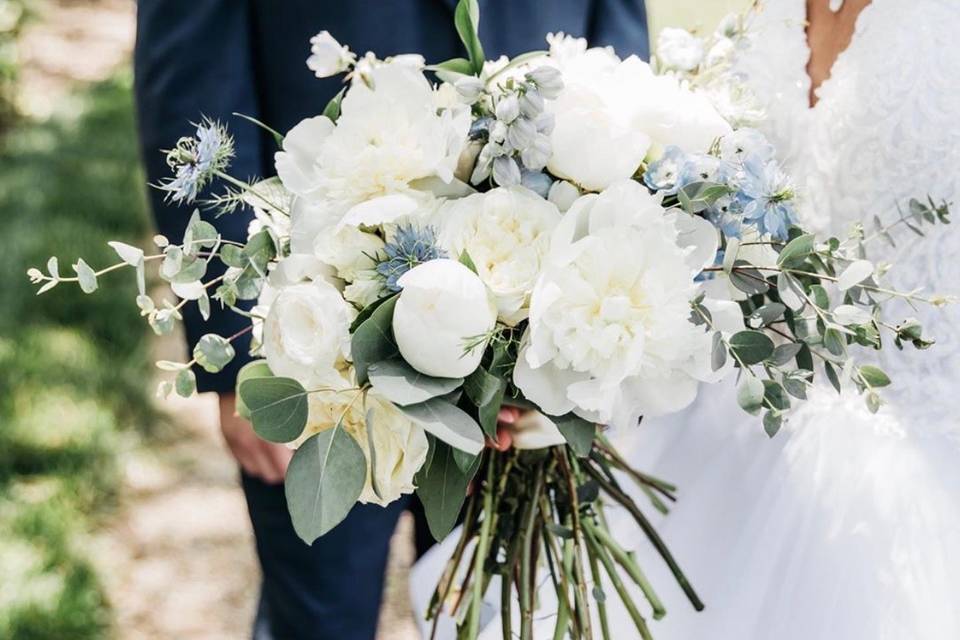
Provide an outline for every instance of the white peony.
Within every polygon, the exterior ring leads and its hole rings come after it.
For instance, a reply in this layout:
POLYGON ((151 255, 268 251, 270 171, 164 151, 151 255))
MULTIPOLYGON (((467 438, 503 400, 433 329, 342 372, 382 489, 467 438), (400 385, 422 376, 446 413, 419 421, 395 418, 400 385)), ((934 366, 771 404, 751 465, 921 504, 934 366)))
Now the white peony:
POLYGON ((425 432, 402 413, 393 404, 372 391, 366 394, 366 404, 358 398, 359 390, 351 391, 345 383, 342 388, 310 394, 308 423, 299 443, 317 433, 335 427, 342 415, 344 428, 362 449, 367 459, 367 478, 359 499, 360 503, 372 503, 384 506, 415 490, 414 477, 425 462, 429 447, 425 432), (369 411, 373 431, 368 434, 367 416, 369 411), (370 438, 373 442, 375 457, 370 455, 370 438))
POLYGON ((665 69, 691 71, 697 68, 704 59, 704 44, 702 40, 685 29, 668 27, 663 29, 658 36, 655 50, 656 58, 665 69))
POLYGON ((550 259, 532 295, 529 330, 514 372, 514 381, 527 397, 552 416, 574 411, 587 419, 619 425, 633 423, 642 415, 657 415, 679 410, 694 400, 699 380, 716 378, 709 366, 710 333, 690 322, 690 302, 699 291, 694 279, 716 252, 717 235, 681 217, 686 213, 662 210, 659 198, 634 181, 626 180, 597 195, 585 195, 574 204, 556 231, 550 259))
POLYGON ((272 303, 264 325, 263 348, 269 367, 275 375, 293 378, 308 386, 338 379, 350 353, 350 341, 349 326, 355 316, 355 311, 343 298, 338 290, 325 280, 319 279, 312 282, 289 286, 281 290, 272 303))
POLYGON ((656 76, 648 65, 634 55, 622 61, 608 48, 587 48, 584 40, 553 36, 551 40, 550 58, 563 73, 564 88, 559 97, 546 105, 547 112, 553 115, 556 124, 551 136, 553 153, 547 166, 552 173, 591 191, 599 191, 616 182, 634 175, 653 144, 676 145, 689 152, 706 152, 715 139, 729 132, 730 127, 705 98, 681 86, 676 78, 656 76))
POLYGON ((452 257, 458 257, 465 252, 469 254, 480 277, 495 297, 501 321, 513 326, 527 317, 529 298, 548 250, 552 232, 562 217, 556 206, 521 185, 498 188, 455 201, 441 217, 440 243, 452 257))
POLYGON ((309 69, 313 71, 318 78, 330 77, 346 70, 356 61, 356 55, 351 52, 347 46, 343 46, 325 30, 310 38, 311 54, 306 63, 309 69))
POLYGON ((497 308, 487 288, 476 274, 459 262, 447 259, 431 260, 414 268, 399 278, 398 283, 402 289, 396 304, 393 320, 394 335, 403 358, 414 368, 424 374, 437 377, 458 378, 471 374, 478 366, 486 344, 482 338, 495 328, 497 308), (476 339, 481 342, 467 353, 466 347, 476 339))
POLYGON ((369 70, 369 83, 355 83, 347 92, 341 104, 341 114, 336 124, 324 116, 309 118, 296 125, 284 138, 283 150, 275 155, 277 173, 287 189, 298 196, 313 201, 333 201, 349 207, 382 196, 412 191, 411 182, 434 176, 445 182, 451 181, 470 126, 470 108, 437 111, 435 91, 420 71, 401 64, 387 64, 369 70))

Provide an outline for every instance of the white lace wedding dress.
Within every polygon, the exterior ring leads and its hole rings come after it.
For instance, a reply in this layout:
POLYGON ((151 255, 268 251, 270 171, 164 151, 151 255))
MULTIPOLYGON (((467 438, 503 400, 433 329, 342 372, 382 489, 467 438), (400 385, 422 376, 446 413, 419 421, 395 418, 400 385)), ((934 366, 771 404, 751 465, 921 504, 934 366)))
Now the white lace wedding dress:
MULTIPOLYGON (((673 606, 665 619, 652 624, 657 640, 952 640, 960 637, 960 373, 960 314, 957 309, 897 310, 920 318, 937 344, 928 352, 896 352, 891 343, 882 363, 896 385, 885 392, 887 404, 876 416, 867 413, 860 396, 840 397, 831 389, 818 391, 773 440, 768 440, 756 420, 738 415, 731 389, 704 390, 694 407, 680 415, 645 424, 637 437, 633 463, 680 485, 680 503, 660 524, 661 531, 708 606, 704 613, 694 614, 675 590, 665 595, 673 606)), ((771 116, 766 131, 778 146, 805 199, 804 226, 844 235, 851 224, 878 214, 884 221, 897 219, 896 204, 928 195, 960 204, 960 3, 956 0, 875 0, 859 15, 854 38, 818 92, 819 102, 810 109, 805 0, 767 0, 755 41, 740 63, 771 116)), ((896 262, 898 288, 960 293, 960 229, 932 229, 925 240, 897 233, 898 249, 885 256, 896 262)), ((638 543, 645 565, 658 568, 657 558, 638 543)), ((670 583, 667 573, 653 568, 658 584, 670 583)))
MULTIPOLYGON (((609 520, 623 543, 634 548, 669 610, 665 619, 649 622, 656 640, 957 640, 960 634, 960 312, 903 309, 920 318, 937 344, 927 352, 890 353, 881 362, 896 384, 885 393, 887 404, 877 416, 867 413, 860 396, 840 397, 830 389, 817 390, 774 439, 767 439, 758 420, 739 412, 732 388, 703 389, 695 405, 677 416, 644 423, 633 436, 633 464, 680 486, 680 501, 668 516, 657 519, 659 529, 708 607, 696 614, 632 520, 614 511, 609 520)), ((874 0, 860 15, 851 45, 838 59, 814 109, 809 107, 808 49, 804 27, 806 0, 766 0, 752 48, 742 55, 742 67, 767 109, 771 120, 765 127, 804 196, 804 225, 819 231, 845 234, 851 224, 876 214, 885 220, 896 219, 896 204, 924 196, 960 202, 960 0, 874 0)), ((895 255, 898 287, 960 294, 960 230, 945 226, 916 241, 901 233, 895 255)), ((441 546, 413 569, 414 608, 422 613, 448 550, 441 546)), ((610 621, 615 640, 639 637, 609 588, 610 621)), ((551 589, 544 589, 535 637, 553 637, 551 589)), ((499 625, 491 620, 482 638, 500 638, 499 625)), ((438 637, 453 637, 449 620, 438 637)), ((493 603, 483 618, 496 616, 493 603)))

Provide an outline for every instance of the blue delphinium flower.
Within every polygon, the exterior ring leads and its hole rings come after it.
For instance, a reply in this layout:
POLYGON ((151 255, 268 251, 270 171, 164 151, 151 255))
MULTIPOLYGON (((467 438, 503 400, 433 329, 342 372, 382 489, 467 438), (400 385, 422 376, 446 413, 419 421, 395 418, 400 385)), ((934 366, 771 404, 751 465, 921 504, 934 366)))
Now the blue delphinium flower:
POLYGON ((786 175, 775 160, 765 158, 762 154, 745 157, 739 178, 736 198, 742 208, 741 214, 745 223, 755 225, 761 234, 768 234, 775 238, 786 238, 789 226, 795 222, 796 214, 793 189, 786 175))
POLYGON ((774 148, 762 133, 752 128, 740 128, 726 135, 721 139, 719 147, 720 157, 724 160, 734 162, 742 161, 745 157, 759 157, 765 160, 773 159, 775 152, 774 148))
POLYGON ((385 279, 385 287, 392 292, 398 292, 400 288, 397 282, 401 276, 414 267, 429 261, 447 257, 446 252, 437 245, 436 231, 431 227, 418 228, 410 224, 401 225, 397 229, 392 240, 385 245, 383 250, 387 257, 380 260, 376 266, 377 273, 385 279))
POLYGON ((659 160, 650 164, 643 177, 644 183, 652 190, 667 195, 675 195, 681 187, 680 178, 688 159, 687 154, 677 146, 668 146, 659 160))
POLYGON ((205 119, 197 127, 195 135, 181 138, 174 149, 167 152, 167 164, 174 173, 174 177, 160 184, 159 188, 167 193, 167 199, 180 203, 191 203, 216 174, 226 169, 234 154, 234 142, 224 126, 217 122, 205 119))

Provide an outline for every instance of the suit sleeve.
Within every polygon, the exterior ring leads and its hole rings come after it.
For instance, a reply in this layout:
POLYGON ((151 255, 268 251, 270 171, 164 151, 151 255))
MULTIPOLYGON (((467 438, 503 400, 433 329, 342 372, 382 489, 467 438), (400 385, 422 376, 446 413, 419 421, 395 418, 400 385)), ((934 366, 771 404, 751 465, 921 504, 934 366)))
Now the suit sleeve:
POLYGON ((593 45, 613 46, 619 56, 624 57, 635 54, 644 60, 649 60, 650 47, 647 17, 644 0, 594 0, 588 39, 593 45))
MULTIPOLYGON (((257 117, 259 109, 251 53, 251 10, 247 0, 139 0, 137 14, 137 36, 134 57, 136 103, 141 150, 148 182, 155 185, 170 173, 161 149, 170 149, 180 137, 192 133, 192 123, 204 116, 227 123, 236 140, 236 157, 231 166, 231 174, 243 178, 262 175, 260 140, 258 130, 230 115, 235 112, 257 117)), ((194 304, 188 304, 184 310, 184 324, 190 349, 207 332, 230 337, 248 325, 250 321, 230 312, 218 309, 217 301, 212 301, 213 313, 205 323, 194 304)), ((158 230, 175 242, 181 239, 194 206, 178 206, 164 201, 163 192, 150 188, 148 196, 158 230)), ((248 360, 249 336, 234 341, 237 357, 220 374, 210 374, 200 369, 196 371, 199 391, 232 391, 238 369, 248 360)), ((215 225, 225 238, 243 241, 250 218, 249 211, 239 210, 216 219, 209 213, 202 212, 203 217, 215 225)), ((207 278, 219 276, 223 268, 216 260, 211 262, 207 278)))

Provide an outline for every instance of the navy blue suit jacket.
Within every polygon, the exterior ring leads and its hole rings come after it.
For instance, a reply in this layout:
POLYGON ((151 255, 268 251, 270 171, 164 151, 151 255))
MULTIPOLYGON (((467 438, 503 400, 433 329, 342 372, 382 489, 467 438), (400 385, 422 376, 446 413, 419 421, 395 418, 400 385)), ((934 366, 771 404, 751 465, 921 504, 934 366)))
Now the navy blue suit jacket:
MULTIPOLYGON (((454 0, 139 0, 135 57, 135 84, 141 142, 148 180, 155 184, 169 172, 159 149, 170 148, 203 115, 229 123, 238 147, 231 173, 240 178, 271 176, 274 142, 259 129, 230 115, 235 112, 249 115, 284 133, 302 119, 319 113, 340 87, 340 78, 317 80, 305 65, 311 36, 324 29, 360 55, 369 50, 381 57, 403 53, 421 53, 430 63, 466 55, 453 26, 454 0)), ((481 0, 481 37, 488 59, 543 48, 545 33, 561 31, 586 38, 594 45, 613 45, 620 55, 635 53, 647 58, 648 46, 646 18, 642 0, 481 0)), ((205 324, 193 305, 188 305, 184 320, 191 345, 207 331, 231 336, 249 322, 233 313, 216 313, 205 324)), ((151 190, 150 198, 159 231, 175 241, 180 239, 193 207, 178 208, 164 202, 161 191, 151 190)), ((217 376, 197 371, 199 390, 231 390, 238 369, 245 361, 247 342, 237 341, 238 359, 217 376)), ((242 211, 213 221, 226 238, 244 240, 249 217, 242 211)))

